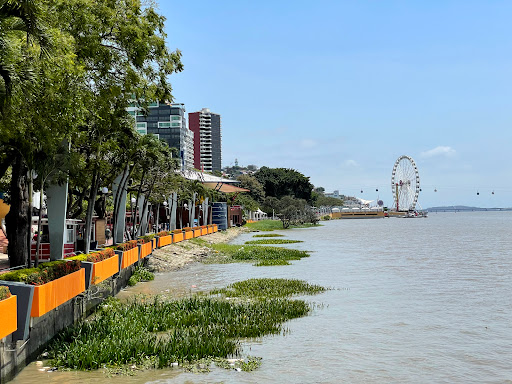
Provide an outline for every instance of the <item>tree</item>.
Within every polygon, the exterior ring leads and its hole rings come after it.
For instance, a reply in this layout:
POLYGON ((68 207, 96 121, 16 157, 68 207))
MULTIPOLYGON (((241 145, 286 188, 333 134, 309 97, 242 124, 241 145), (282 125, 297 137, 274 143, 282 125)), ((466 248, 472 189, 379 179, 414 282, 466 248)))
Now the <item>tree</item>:
POLYGON ((125 163, 119 164, 113 173, 108 173, 109 154, 118 144, 117 139, 133 129, 133 120, 129 124, 126 109, 134 97, 141 108, 145 108, 152 100, 172 100, 171 89, 168 76, 174 72, 183 70, 180 51, 170 52, 165 43, 164 18, 157 13, 152 5, 142 6, 140 1, 65 0, 57 0, 55 4, 55 14, 64 30, 74 38, 77 58, 83 63, 88 77, 88 97, 90 109, 88 115, 88 124, 84 127, 81 144, 84 155, 85 167, 89 173, 90 187, 87 193, 81 192, 87 200, 85 236, 86 253, 89 249, 94 204, 100 185, 106 182, 104 175, 111 175, 112 180, 125 169, 125 163))
POLYGON ((252 200, 258 203, 263 203, 265 196, 265 192, 261 183, 255 177, 248 175, 241 175, 236 178, 240 183, 239 187, 251 190, 247 193, 252 199, 252 200))
POLYGON ((303 199, 307 201, 311 201, 311 192, 313 187, 308 178, 296 170, 284 168, 274 168, 262 167, 253 175, 263 186, 266 196, 272 196, 280 199, 285 196, 293 196, 299 199, 303 199))

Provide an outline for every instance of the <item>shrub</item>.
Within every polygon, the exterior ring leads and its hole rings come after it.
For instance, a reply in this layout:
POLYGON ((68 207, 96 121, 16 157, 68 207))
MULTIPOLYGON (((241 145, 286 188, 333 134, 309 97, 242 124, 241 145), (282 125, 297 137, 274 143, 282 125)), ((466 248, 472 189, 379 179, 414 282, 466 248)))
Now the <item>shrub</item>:
POLYGON ((4 300, 12 296, 11 295, 9 288, 6 286, 0 286, 0 301, 4 300))
POLYGON ((130 241, 123 243, 117 245, 116 248, 117 250, 126 251, 130 250, 136 247, 137 245, 137 240, 130 240, 130 241))
POLYGON ((172 231, 172 233, 177 234, 181 233, 184 231, 181 229, 176 229, 172 231))
POLYGON ((184 227, 182 230, 186 232, 192 231, 192 228, 190 227, 184 227))
POLYGON ((0 275, 0 280, 13 281, 21 282, 32 285, 42 285, 59 278, 80 270, 80 260, 71 260, 67 261, 59 260, 40 264, 38 268, 23 269, 7 273, 0 275))
POLYGON ((150 281, 154 279, 154 274, 147 269, 147 268, 141 266, 136 268, 134 273, 130 278, 128 281, 128 286, 133 286, 137 283, 141 281, 150 281))
POLYGON ((162 231, 157 233, 156 232, 156 236, 160 237, 167 236, 172 232, 166 231, 162 231))
POLYGON ((114 256, 115 254, 114 249, 112 248, 107 248, 102 250, 88 254, 84 254, 70 257, 65 259, 68 260, 74 260, 91 262, 95 263, 109 258, 114 256))
POLYGON ((149 235, 146 235, 141 237, 137 239, 137 243, 140 244, 144 244, 149 242, 156 236, 153 234, 149 235))
POLYGON ((330 215, 326 215, 322 217, 322 219, 327 221, 331 219, 331 216, 330 215))

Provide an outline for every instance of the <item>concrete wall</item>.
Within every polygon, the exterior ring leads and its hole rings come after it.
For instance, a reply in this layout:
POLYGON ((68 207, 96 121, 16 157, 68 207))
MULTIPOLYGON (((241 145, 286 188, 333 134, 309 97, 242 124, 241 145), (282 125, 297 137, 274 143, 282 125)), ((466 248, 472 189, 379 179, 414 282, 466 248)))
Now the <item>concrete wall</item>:
MULTIPOLYGON (((5 383, 15 377, 24 367, 37 358, 39 354, 43 352, 47 344, 58 332, 90 315, 99 304, 108 297, 115 296, 121 289, 125 287, 135 268, 135 264, 122 270, 118 275, 108 279, 100 284, 93 286, 82 294, 40 317, 31 319, 30 335, 27 341, 12 342, 12 334, 0 341, 0 384, 5 383)), ((147 263, 147 257, 137 263, 147 263)))

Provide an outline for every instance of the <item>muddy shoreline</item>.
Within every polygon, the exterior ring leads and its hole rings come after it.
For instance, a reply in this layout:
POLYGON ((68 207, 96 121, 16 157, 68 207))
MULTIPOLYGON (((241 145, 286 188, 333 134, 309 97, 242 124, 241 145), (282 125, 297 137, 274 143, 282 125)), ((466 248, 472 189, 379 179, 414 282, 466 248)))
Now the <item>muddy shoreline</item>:
MULTIPOLYGON (((190 241, 186 241, 166 246, 159 249, 155 249, 152 254, 147 263, 147 268, 153 272, 166 272, 178 270, 192 263, 201 261, 211 255, 213 251, 208 247, 196 244, 190 241)), ((220 231, 200 238, 210 244, 227 243, 243 233, 252 231, 245 227, 232 227, 225 231, 220 231)))

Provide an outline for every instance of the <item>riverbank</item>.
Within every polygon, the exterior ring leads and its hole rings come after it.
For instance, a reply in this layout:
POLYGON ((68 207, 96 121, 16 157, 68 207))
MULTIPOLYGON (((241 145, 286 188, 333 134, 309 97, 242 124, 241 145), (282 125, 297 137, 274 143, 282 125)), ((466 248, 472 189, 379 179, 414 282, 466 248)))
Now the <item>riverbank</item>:
MULTIPOLYGON (((152 272, 167 272, 181 269, 192 263, 200 261, 211 255, 214 251, 210 248, 191 241, 186 241, 169 245, 159 249, 155 249, 148 261, 147 268, 152 272)), ((225 231, 220 231, 201 238, 209 244, 227 243, 243 233, 252 231, 245 227, 232 227, 225 231)))

